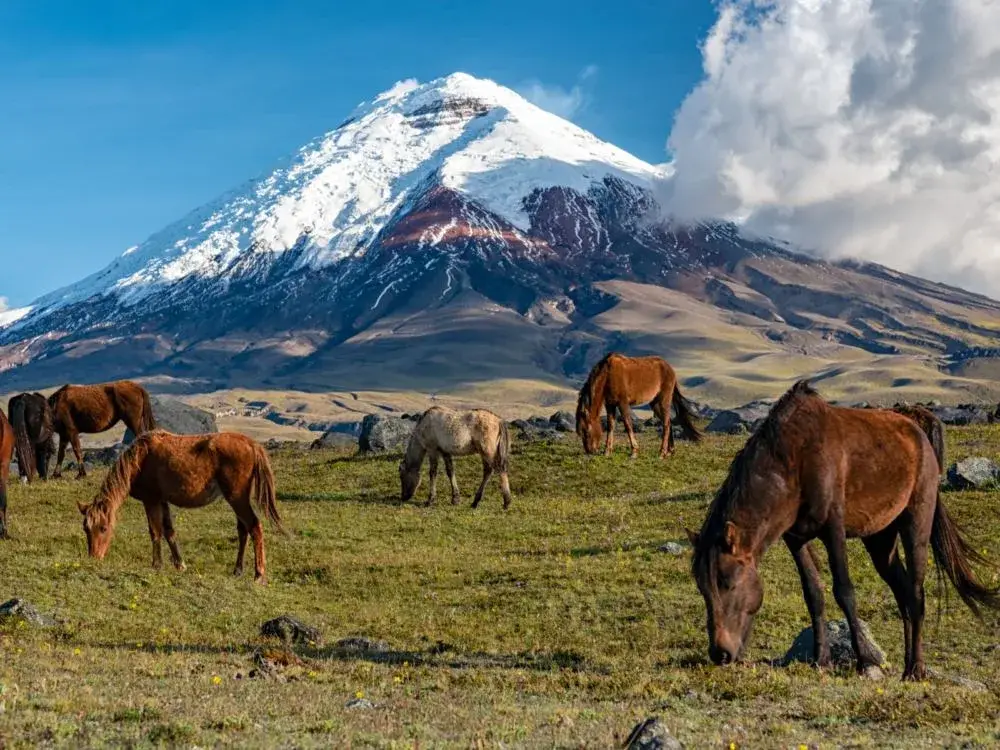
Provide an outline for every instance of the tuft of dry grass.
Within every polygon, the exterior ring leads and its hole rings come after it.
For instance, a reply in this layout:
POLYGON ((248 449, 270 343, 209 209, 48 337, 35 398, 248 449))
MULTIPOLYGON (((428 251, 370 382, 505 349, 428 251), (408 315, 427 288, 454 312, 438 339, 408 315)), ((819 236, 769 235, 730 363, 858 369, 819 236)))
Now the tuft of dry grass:
MULTIPOLYGON (((504 513, 494 484, 477 512, 467 507, 481 471, 477 458, 457 460, 463 505, 398 506, 397 456, 360 457, 338 452, 282 451, 274 456, 281 510, 292 537, 267 534, 269 587, 229 577, 235 553, 235 521, 225 502, 174 515, 189 570, 153 572, 142 505, 128 503, 107 560, 88 560, 76 502, 93 496, 103 472, 87 480, 13 487, 9 504, 13 540, 0 545, 0 597, 19 595, 64 620, 52 631, 0 625, 0 745, 21 746, 462 747, 612 747, 645 715, 658 714, 688 747, 994 746, 1000 738, 997 622, 979 623, 951 596, 949 610, 935 623, 941 599, 930 596, 927 661, 940 672, 983 681, 988 692, 974 692, 941 679, 918 685, 900 684, 902 631, 894 603, 858 542, 848 545, 862 613, 893 663, 891 680, 873 685, 846 671, 819 672, 807 666, 771 667, 808 620, 792 561, 778 547, 762 561, 765 595, 747 664, 724 669, 707 664, 704 605, 689 575, 689 558, 657 551, 664 542, 685 540, 684 527, 696 527, 742 439, 713 437, 700 446, 683 443, 665 463, 655 458, 655 436, 644 433, 642 457, 586 458, 573 437, 551 445, 517 445, 512 467, 513 508, 504 513), (323 629, 326 645, 286 648, 258 636, 262 621, 287 612, 323 629), (279 678, 250 678, 258 650, 278 665, 279 678), (358 635, 386 647, 340 647, 337 640, 358 635), (375 707, 347 708, 361 698, 375 707)), ((995 493, 947 493, 948 506, 990 558, 1000 555, 995 493)), ((1000 430, 990 427, 949 430, 951 459, 972 453, 995 455, 1000 430)), ((829 617, 840 616, 828 595, 829 617)))

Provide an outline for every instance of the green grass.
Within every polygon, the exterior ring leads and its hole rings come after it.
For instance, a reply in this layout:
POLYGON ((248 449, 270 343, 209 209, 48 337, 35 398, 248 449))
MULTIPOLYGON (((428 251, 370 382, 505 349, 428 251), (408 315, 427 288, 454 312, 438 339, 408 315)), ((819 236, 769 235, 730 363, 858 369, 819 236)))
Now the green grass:
MULTIPOLYGON (((859 680, 852 672, 770 667, 808 620, 791 558, 778 546, 762 562, 765 598, 746 665, 720 669, 707 665, 704 605, 689 575, 689 560, 656 551, 698 524, 741 439, 715 437, 700 447, 680 442, 676 456, 660 463, 648 432, 639 461, 584 457, 575 439, 553 446, 517 446, 512 469, 513 510, 503 513, 495 483, 477 512, 468 507, 479 473, 478 458, 457 461, 464 505, 451 507, 442 470, 437 507, 397 506, 397 458, 359 458, 324 452, 283 452, 273 457, 289 539, 268 532, 268 588, 229 577, 235 554, 235 520, 225 503, 174 514, 188 570, 152 572, 145 518, 138 502, 128 503, 107 560, 88 560, 76 501, 92 497, 100 477, 13 488, 9 507, 13 539, 0 545, 0 597, 19 595, 65 620, 53 631, 0 627, 0 746, 79 746, 512 747, 612 747, 640 718, 657 713, 688 747, 913 746, 994 746, 1000 739, 1000 643, 995 620, 978 624, 952 594, 950 608, 935 625, 940 599, 930 596, 927 656, 932 668, 986 682, 990 692, 977 693, 943 682, 900 684, 902 631, 889 590, 877 579, 860 543, 849 544, 861 611, 892 660, 891 679, 878 684, 859 680), (298 648, 286 682, 248 679, 261 621, 289 612, 322 629, 328 643, 354 634, 387 641, 392 649, 383 655, 346 654, 328 646, 298 648), (344 705, 359 693, 379 706, 373 710, 349 710, 344 705)), ((990 557, 1000 554, 1000 516, 992 493, 948 493, 945 500, 990 557)), ((950 432, 952 459, 975 452, 994 456, 1000 429, 970 428, 950 432)), ((841 616, 828 594, 828 616, 841 616)))

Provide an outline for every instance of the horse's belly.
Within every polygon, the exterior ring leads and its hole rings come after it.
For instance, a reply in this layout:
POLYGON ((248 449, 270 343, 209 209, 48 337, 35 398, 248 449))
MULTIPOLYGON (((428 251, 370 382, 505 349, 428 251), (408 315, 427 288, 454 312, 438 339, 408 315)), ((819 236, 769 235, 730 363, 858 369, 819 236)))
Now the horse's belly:
POLYGON ((884 529, 895 520, 906 507, 910 497, 904 493, 894 498, 890 497, 881 502, 853 502, 848 498, 845 510, 845 530, 848 537, 867 537, 884 529))

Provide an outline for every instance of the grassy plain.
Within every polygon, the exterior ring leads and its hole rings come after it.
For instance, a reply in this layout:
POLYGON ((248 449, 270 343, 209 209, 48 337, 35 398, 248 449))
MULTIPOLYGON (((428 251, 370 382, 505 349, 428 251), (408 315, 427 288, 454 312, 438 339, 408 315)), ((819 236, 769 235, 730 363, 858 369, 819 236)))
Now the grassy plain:
MULTIPOLYGON (((645 433, 642 457, 586 458, 574 439, 551 445, 518 445, 513 461, 514 506, 504 514, 494 485, 477 512, 467 507, 479 473, 478 459, 457 461, 463 505, 397 506, 397 457, 362 458, 335 452, 281 451, 273 456, 289 538, 268 532, 268 588, 229 576, 235 553, 235 520, 225 503, 174 515, 188 571, 151 571, 144 513, 136 501, 127 505, 107 560, 87 560, 76 501, 92 497, 101 476, 11 489, 11 541, 0 544, 0 597, 19 595, 64 621, 53 630, 0 626, 0 747, 58 746, 427 747, 613 747, 640 718, 656 713, 687 747, 990 747, 1000 742, 1000 640, 995 619, 978 624, 952 594, 950 608, 935 622, 942 600, 931 593, 928 662, 940 672, 980 680, 989 688, 982 693, 939 679, 915 685, 901 683, 901 628, 890 593, 877 578, 859 542, 848 545, 862 613, 892 661, 891 678, 879 684, 861 680, 848 670, 821 673, 807 666, 772 667, 808 620, 793 566, 785 550, 776 548, 763 559, 765 598, 746 665, 720 669, 707 665, 703 604, 689 575, 689 558, 657 551, 662 543, 684 540, 684 526, 696 528, 741 439, 713 438, 700 447, 682 442, 667 463, 655 459, 654 436, 645 433), (248 678, 255 648, 269 645, 257 632, 262 621, 289 612, 323 629, 328 646, 296 647, 283 681, 248 678), (351 653, 328 644, 353 635, 387 642, 387 651, 351 653), (376 704, 371 710, 345 707, 358 696, 376 704)), ((991 558, 1000 556, 1000 521, 994 492, 946 493, 947 504, 991 558)), ((966 428, 949 431, 951 458, 973 453, 995 456, 1000 439, 997 428, 966 428)), ((828 594, 829 617, 841 616, 828 594)))

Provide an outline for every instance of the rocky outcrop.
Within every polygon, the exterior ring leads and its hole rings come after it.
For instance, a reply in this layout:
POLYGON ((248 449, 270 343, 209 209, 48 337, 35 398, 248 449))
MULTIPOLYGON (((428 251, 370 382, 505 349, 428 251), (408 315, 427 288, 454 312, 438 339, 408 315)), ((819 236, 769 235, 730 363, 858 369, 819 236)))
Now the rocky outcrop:
POLYGON ((415 426, 415 419, 371 414, 364 418, 358 440, 358 445, 361 453, 374 452, 400 451, 405 449, 415 426))
MULTIPOLYGON (((214 433, 218 431, 215 415, 187 404, 177 399, 164 396, 152 395, 150 399, 158 428, 177 434, 189 435, 194 434, 214 433)), ((126 430, 123 441, 127 446, 135 439, 131 430, 126 430)))

